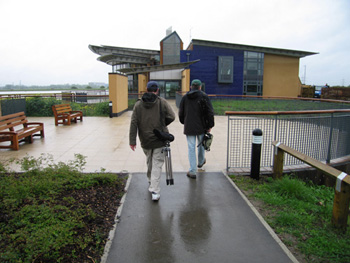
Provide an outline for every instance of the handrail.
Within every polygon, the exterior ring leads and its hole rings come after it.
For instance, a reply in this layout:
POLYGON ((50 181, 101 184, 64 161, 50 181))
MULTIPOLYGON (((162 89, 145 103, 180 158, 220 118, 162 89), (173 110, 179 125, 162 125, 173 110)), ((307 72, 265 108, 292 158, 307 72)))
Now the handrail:
POLYGON ((329 114, 346 112, 350 112, 350 109, 335 109, 331 110, 315 110, 295 111, 225 111, 225 115, 273 115, 291 115, 310 114, 329 114))
MULTIPOLYGON (((230 98, 250 98, 269 99, 273 99, 292 100, 296 100, 315 101, 325 102, 340 103, 349 103, 350 105, 350 101, 346 100, 325 99, 316 98, 296 97, 275 96, 264 96, 244 95, 237 95, 217 94, 209 94, 207 95, 211 98, 217 98, 217 97, 221 98, 225 97, 230 98)), ((187 93, 187 91, 178 91, 175 93, 182 95, 187 93)))
POLYGON ((308 164, 322 172, 335 178, 337 181, 335 189, 335 193, 333 206, 332 223, 336 226, 341 228, 346 229, 347 225, 350 197, 350 177, 349 175, 330 166, 310 157, 291 148, 286 145, 276 141, 273 141, 272 144, 276 147, 273 165, 273 177, 276 179, 281 178, 283 174, 283 167, 284 153, 287 153, 300 160, 308 164))
MULTIPOLYGON (((276 141, 273 141, 272 144, 276 147, 287 153, 309 165, 320 170, 321 170, 328 175, 332 176, 336 179, 342 172, 330 166, 315 159, 297 151, 291 148, 284 144, 280 143, 276 141)), ((350 176, 346 176, 342 181, 348 183, 350 186, 350 176)))

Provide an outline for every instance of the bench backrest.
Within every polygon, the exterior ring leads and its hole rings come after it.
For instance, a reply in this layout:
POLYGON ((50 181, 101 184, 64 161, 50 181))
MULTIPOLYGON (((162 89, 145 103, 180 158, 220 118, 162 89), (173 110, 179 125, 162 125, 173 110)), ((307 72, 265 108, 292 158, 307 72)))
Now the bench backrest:
POLYGON ((55 115, 57 114, 68 113, 68 112, 72 111, 72 109, 70 105, 68 104, 59 104, 57 105, 53 105, 52 108, 55 115))
POLYGON ((0 116, 0 131, 6 130, 9 129, 10 131, 14 131, 14 127, 20 125, 22 125, 28 122, 27 118, 24 112, 17 112, 19 113, 9 114, 11 115, 0 116))

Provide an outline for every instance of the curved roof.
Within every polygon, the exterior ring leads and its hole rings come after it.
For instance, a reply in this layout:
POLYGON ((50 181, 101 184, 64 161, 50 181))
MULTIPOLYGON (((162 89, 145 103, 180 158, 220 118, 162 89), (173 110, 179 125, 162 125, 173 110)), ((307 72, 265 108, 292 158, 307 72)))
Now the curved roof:
POLYGON ((154 50, 139 49, 131 48, 118 47, 106 46, 99 46, 89 45, 89 50, 101 56, 96 59, 99 61, 106 63, 110 65, 115 65, 128 63, 139 64, 156 64, 159 60, 160 51, 154 50))
POLYGON ((153 64, 155 63, 155 59, 153 57, 153 59, 149 57, 147 58, 135 56, 129 56, 116 54, 113 54, 109 55, 101 56, 96 60, 106 63, 110 65, 115 65, 128 63, 137 64, 153 64))
POLYGON ((101 55, 110 54, 115 52, 125 54, 141 54, 145 56, 148 55, 159 55, 161 51, 157 50, 149 50, 145 49, 127 48, 123 47, 107 46, 103 45, 101 46, 89 45, 89 49, 93 52, 99 55, 101 55))

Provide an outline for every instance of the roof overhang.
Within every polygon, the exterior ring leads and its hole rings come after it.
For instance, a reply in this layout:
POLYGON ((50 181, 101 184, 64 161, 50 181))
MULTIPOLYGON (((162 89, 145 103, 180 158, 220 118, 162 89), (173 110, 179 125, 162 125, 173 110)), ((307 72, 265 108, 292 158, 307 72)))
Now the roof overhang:
POLYGON ((102 45, 102 46, 89 45, 89 49, 93 52, 101 56, 103 56, 113 54, 118 54, 128 56, 135 56, 146 57, 155 56, 160 54, 160 51, 158 50, 136 49, 136 48, 115 47, 102 45))
POLYGON ((214 47, 239 50, 256 52, 270 54, 288 56, 301 58, 306 56, 318 54, 319 53, 314 52, 302 51, 276 48, 266 47, 254 46, 238 44, 235 44, 219 42, 203 40, 193 39, 189 47, 197 45, 210 47, 214 47))
POLYGON ((135 56, 129 56, 116 54, 112 54, 110 55, 100 56, 97 60, 113 66, 114 65, 130 63, 135 64, 150 64, 152 63, 152 59, 148 57, 147 58, 143 57, 135 56))
POLYGON ((187 67, 192 64, 196 63, 201 60, 197 60, 181 63, 173 64, 159 65, 147 66, 128 68, 118 69, 119 72, 129 75, 134 74, 145 73, 158 71, 162 71, 178 69, 182 69, 187 67))

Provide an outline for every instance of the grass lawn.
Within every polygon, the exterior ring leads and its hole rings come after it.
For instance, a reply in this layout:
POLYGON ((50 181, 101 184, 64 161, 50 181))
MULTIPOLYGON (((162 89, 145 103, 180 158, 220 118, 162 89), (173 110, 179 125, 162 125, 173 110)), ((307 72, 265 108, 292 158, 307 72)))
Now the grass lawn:
POLYGON ((317 110, 338 109, 345 108, 350 109, 350 104, 334 103, 315 101, 291 100, 269 99, 234 99, 230 100, 222 99, 223 100, 216 99, 212 99, 213 108, 216 115, 224 115, 226 111, 290 111, 313 110, 317 110))
POLYGON ((286 176, 280 180, 273 180, 272 178, 262 177, 259 181, 252 179, 248 176, 231 176, 231 178, 252 203, 270 226, 297 258, 301 262, 350 262, 350 230, 345 233, 331 226, 332 209, 333 205, 334 189, 323 186, 319 186, 286 176))

